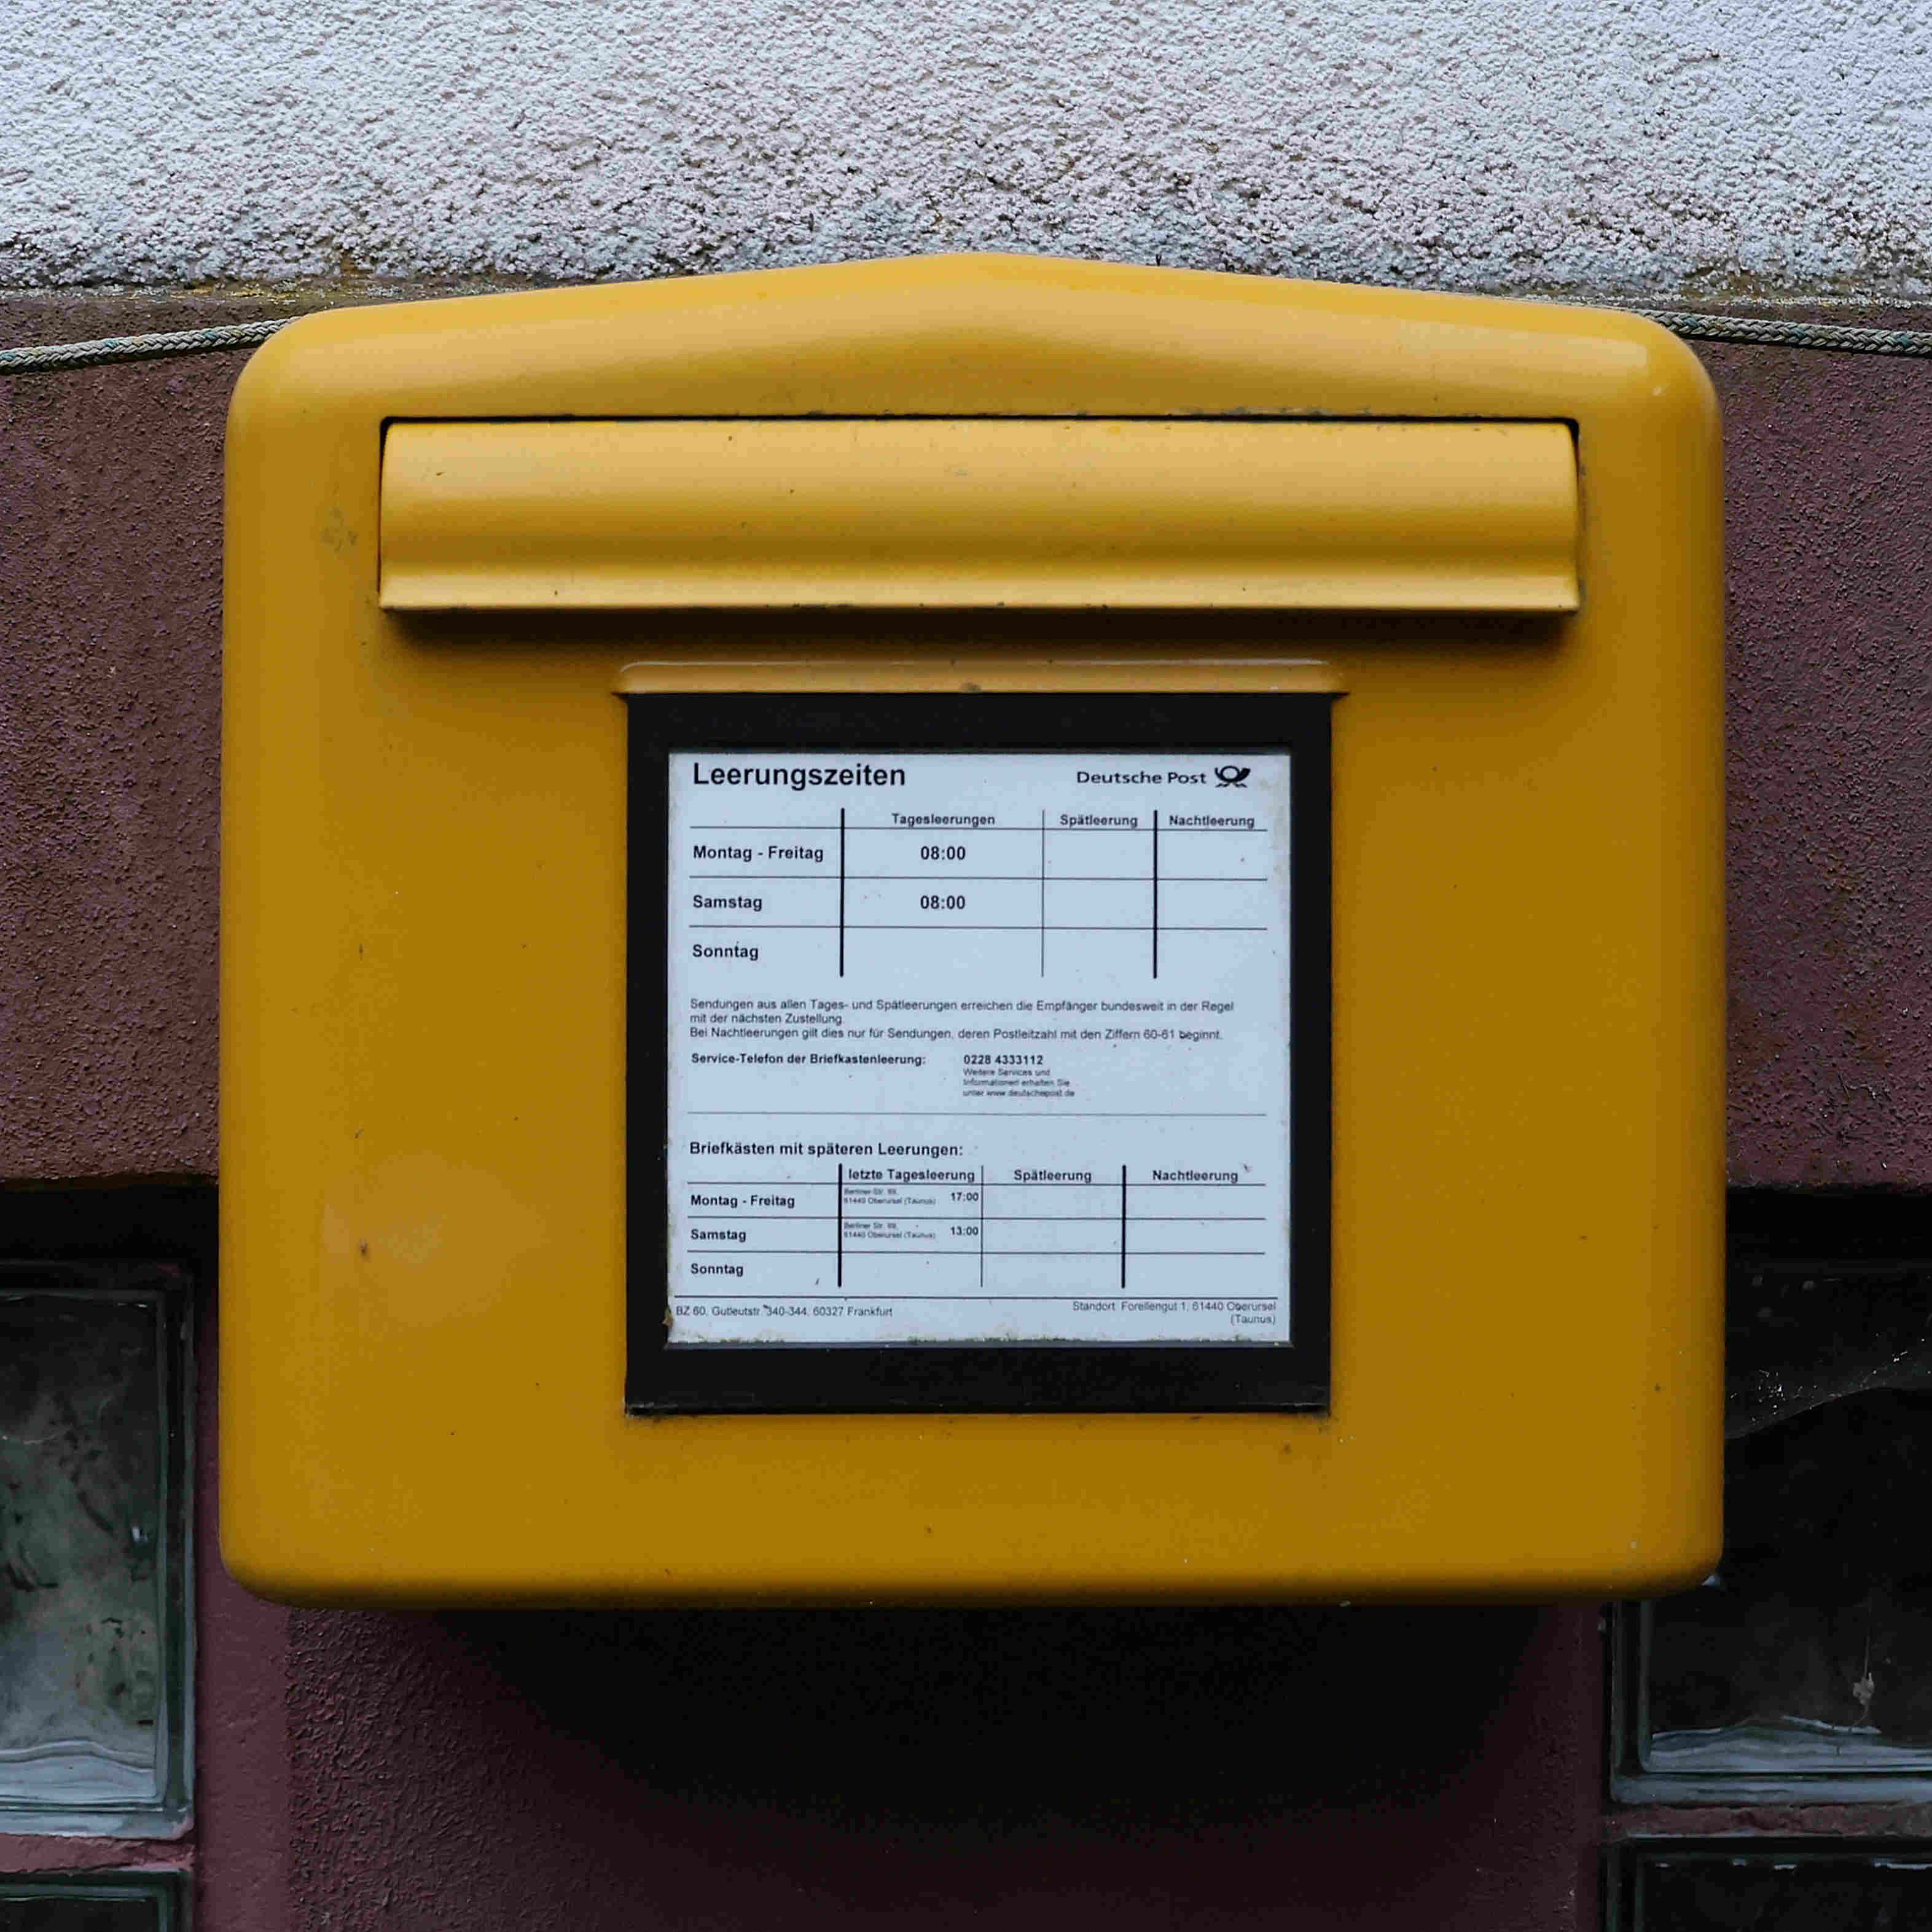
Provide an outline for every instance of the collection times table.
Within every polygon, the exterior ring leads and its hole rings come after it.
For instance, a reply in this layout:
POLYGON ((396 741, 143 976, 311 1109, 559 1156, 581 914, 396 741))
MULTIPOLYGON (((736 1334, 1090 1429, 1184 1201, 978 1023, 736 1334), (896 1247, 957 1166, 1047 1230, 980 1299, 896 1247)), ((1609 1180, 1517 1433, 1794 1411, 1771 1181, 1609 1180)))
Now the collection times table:
POLYGON ((1288 1342, 1292 1333, 1289 1268, 1289 753, 670 753, 668 1054, 670 1346, 1288 1342))

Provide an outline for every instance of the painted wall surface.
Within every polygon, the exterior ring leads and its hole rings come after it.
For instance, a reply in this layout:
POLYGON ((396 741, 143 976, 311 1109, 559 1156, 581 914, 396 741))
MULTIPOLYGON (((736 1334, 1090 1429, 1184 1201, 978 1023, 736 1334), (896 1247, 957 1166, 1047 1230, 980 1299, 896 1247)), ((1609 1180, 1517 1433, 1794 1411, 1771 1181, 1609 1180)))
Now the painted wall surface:
POLYGON ((459 0, 412 10, 358 0, 15 0, 0 67, 0 285, 356 275, 633 276, 948 248, 994 248, 1454 287, 1901 296, 1932 291, 1932 16, 1923 5, 1856 0, 1564 0, 1499 7, 1491 0, 753 0, 724 8, 698 0, 459 0))
POLYGON ((1712 346, 1702 349, 1725 406, 1728 481, 1730 1164, 1735 1182, 1768 1187, 1932 1186, 1932 362, 1712 346))
MULTIPOLYGON (((221 440, 226 399, 241 358, 149 364, 88 376, 0 381, 0 1178, 212 1174, 214 1144, 221 440)), ((0 340, 64 337, 96 326, 92 309, 0 310, 0 340)), ((134 310, 134 328, 159 312, 134 310)))
POLYGON ((1568 1932, 1592 1919, 1600 1753, 1598 1616, 1593 1610, 845 1612, 434 1617, 301 1613, 290 1627, 291 1872, 302 1923, 342 1932, 545 1931, 868 1925, 1048 1932, 1102 1923, 1122 1932, 1272 1927, 1281 1932, 1568 1932))

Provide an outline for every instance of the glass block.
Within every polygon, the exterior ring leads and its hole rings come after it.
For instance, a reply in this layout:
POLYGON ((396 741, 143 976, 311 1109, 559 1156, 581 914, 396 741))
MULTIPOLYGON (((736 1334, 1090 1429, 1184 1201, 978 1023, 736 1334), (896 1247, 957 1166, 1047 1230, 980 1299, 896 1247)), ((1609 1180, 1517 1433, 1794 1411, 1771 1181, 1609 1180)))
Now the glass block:
POLYGON ((185 1817, 188 1801, 186 1299, 181 1271, 165 1266, 0 1264, 0 1831, 164 1835, 185 1817))
POLYGON ((1932 1474, 1932 1394, 1888 1390, 1838 1400, 1732 1444, 1726 1471, 1726 1548, 1719 1569, 1700 1589, 1624 1610, 1620 1647, 1629 1738, 1615 1794, 1625 1802, 1755 1802, 1768 1798, 1864 1800, 1932 1796, 1932 1550, 1923 1530, 1932 1474))
POLYGON ((171 1876, 90 1874, 83 1876, 0 1880, 0 1932, 186 1932, 181 1882, 171 1876))
POLYGON ((1812 1840, 1796 1843, 1633 1844, 1612 1853, 1606 1924, 1612 1932, 1932 1932, 1932 1847, 1885 1843, 1812 1840))
POLYGON ((1932 1468, 1932 1274, 1921 1264, 1791 1262, 1734 1267, 1731 1283, 1725 1553, 1702 1588, 1616 1612, 1614 1796, 1627 1803, 1932 1800, 1932 1546, 1924 1532, 1932 1468))

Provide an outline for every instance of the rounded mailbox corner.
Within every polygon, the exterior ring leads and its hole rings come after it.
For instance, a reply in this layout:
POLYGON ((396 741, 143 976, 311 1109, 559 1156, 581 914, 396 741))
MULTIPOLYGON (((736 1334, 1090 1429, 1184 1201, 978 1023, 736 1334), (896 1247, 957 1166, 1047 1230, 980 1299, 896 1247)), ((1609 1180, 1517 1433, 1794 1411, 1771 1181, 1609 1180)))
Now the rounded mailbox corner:
POLYGON ((230 394, 226 418, 227 435, 232 444, 237 437, 272 430, 278 423, 293 419, 302 410, 318 364, 318 352, 331 338, 368 326, 356 310, 319 310, 291 318, 255 349, 243 367, 230 394))
POLYGON ((1592 1594, 1618 1600, 1662 1597, 1692 1590, 1706 1581, 1719 1567, 1724 1547, 1721 1523, 1703 1527, 1695 1537, 1660 1538, 1659 1547, 1640 1550, 1627 1565, 1619 1565, 1604 1589, 1592 1594))
POLYGON ((271 1520, 265 1527, 246 1520, 237 1507, 223 1502, 218 1538, 223 1568, 246 1592, 265 1602, 293 1609, 452 1609, 470 1604, 509 1606, 520 1594, 511 1586, 480 1592, 462 1588, 449 1564, 432 1561, 409 1570, 370 1562, 368 1555, 350 1556, 358 1526, 349 1522, 316 1524, 305 1538, 290 1532, 285 1520, 271 1520))
POLYGON ((1641 360, 1631 367, 1624 385, 1625 406, 1680 422, 1714 442, 1720 430, 1721 410, 1717 390, 1703 361, 1684 339, 1645 316, 1622 310, 1592 310, 1586 311, 1600 333, 1641 351, 1641 360))
POLYGON ((292 1562, 287 1548, 273 1546, 272 1539, 260 1539, 238 1525, 231 1508, 224 1503, 220 1512, 218 1540, 222 1564, 231 1578, 250 1594, 266 1602, 290 1607, 310 1607, 324 1598, 326 1572, 292 1562))

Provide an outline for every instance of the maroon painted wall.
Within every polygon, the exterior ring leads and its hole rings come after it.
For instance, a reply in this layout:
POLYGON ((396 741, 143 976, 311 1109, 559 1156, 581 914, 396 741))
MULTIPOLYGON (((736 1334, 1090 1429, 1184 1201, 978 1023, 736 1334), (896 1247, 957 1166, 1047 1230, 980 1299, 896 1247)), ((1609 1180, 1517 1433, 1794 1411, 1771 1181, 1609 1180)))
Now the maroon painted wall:
POLYGON ((1700 345, 1724 403, 1729 484, 1730 1168, 1739 1184, 1932 1187, 1932 361, 1700 345))
MULTIPOLYGON (((204 1541, 200 1787, 194 1838, 204 1932, 298 1928, 740 1927, 754 1922, 1040 1924, 1457 1928, 1546 1932, 1592 1924, 1602 1756, 1597 1619, 1591 1611, 914 1612, 403 1617, 280 1612, 249 1600, 222 1576, 204 1541)), ((0 1183, 213 1175, 220 425, 238 355, 0 381, 0 1183)), ((1731 506, 1732 1173, 1740 1185, 1932 1188, 1932 773, 1931 363, 1728 346, 1707 352, 1728 411, 1731 506)), ((71 298, 0 304, 0 341, 68 338, 224 318, 236 308, 71 298)), ((47 1850, 0 1840, 0 1870, 50 1862, 47 1850)))
POLYGON ((400 1618, 314 1612, 292 1622, 293 1874, 310 1924, 424 1932, 452 1924, 610 1932, 620 1927, 893 1926, 1300 1928, 1541 1932, 1586 1923, 1594 1859, 1598 1718, 1594 1611, 761 1612, 400 1618))
MULTIPOLYGON (((0 382, 0 1179, 213 1175, 215 1156, 216 980, 221 439, 227 397, 243 358, 225 355, 0 382)), ((76 338, 176 320, 107 306, 0 304, 0 344, 76 338)))

